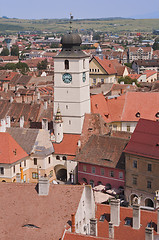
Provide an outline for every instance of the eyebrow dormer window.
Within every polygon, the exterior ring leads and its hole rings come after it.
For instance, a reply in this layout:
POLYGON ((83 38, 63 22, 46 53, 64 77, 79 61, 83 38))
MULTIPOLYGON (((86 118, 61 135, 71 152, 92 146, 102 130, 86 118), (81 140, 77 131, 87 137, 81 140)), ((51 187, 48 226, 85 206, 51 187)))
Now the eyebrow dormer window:
POLYGON ((136 115, 136 117, 140 117, 140 112, 137 112, 136 115))
POLYGON ((155 118, 159 118, 159 112, 157 112, 155 116, 157 117, 155 118))
POLYGON ((69 61, 67 60, 65 60, 65 69, 69 69, 69 61))

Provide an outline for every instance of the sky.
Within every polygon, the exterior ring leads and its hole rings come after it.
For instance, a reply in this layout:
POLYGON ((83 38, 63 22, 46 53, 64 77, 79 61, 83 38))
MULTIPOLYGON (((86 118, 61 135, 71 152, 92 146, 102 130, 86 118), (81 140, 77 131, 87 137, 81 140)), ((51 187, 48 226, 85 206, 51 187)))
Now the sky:
POLYGON ((159 0, 150 0, 152 1, 144 0, 95 0, 36 0, 0 0, 0 17, 5 16, 12 18, 30 19, 57 18, 59 19, 64 18, 69 18, 70 11, 75 19, 92 18, 122 17, 143 18, 159 18, 159 0))

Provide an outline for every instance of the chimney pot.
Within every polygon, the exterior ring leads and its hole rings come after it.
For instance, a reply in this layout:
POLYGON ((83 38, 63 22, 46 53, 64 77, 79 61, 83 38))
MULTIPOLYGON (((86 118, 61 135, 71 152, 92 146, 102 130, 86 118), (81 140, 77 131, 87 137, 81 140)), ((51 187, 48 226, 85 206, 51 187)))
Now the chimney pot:
POLYGON ((145 240, 154 240, 154 229, 152 228, 146 227, 145 230, 145 240))
POLYGON ((71 227, 72 233, 75 233, 75 213, 71 214, 72 228, 71 227))
POLYGON ((114 226, 119 226, 120 224, 120 200, 118 199, 111 199, 110 206, 111 204, 111 222, 112 222, 114 226))
POLYGON ((110 239, 114 239, 114 227, 112 222, 109 222, 109 237, 110 239))
POLYGON ((49 181, 47 177, 40 177, 38 184, 38 192, 40 196, 47 196, 49 192, 49 181))
POLYGON ((92 218, 91 220, 90 218, 90 235, 93 236, 97 236, 97 219, 96 218, 92 218))
POLYGON ((138 204, 133 204, 133 228, 136 229, 140 229, 140 205, 138 204))

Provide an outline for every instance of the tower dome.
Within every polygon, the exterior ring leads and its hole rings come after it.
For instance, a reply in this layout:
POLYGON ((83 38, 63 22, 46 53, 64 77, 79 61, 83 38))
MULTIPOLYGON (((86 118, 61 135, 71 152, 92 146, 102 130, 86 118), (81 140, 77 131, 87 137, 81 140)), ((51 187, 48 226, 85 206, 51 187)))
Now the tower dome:
POLYGON ((74 33, 71 33, 64 35, 61 40, 61 43, 63 48, 67 48, 67 47, 69 48, 75 46, 80 46, 82 42, 81 38, 78 34, 74 33))

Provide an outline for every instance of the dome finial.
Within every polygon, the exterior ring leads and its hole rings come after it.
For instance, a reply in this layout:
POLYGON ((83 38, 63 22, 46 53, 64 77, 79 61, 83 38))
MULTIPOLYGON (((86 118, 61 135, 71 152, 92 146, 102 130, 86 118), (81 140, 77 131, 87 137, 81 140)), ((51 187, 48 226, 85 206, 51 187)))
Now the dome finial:
POLYGON ((58 123, 62 123, 63 121, 62 120, 61 111, 60 113, 59 103, 58 105, 57 112, 55 118, 55 122, 58 123))
POLYGON ((72 33, 72 23, 73 17, 72 13, 70 13, 70 33, 72 33))

